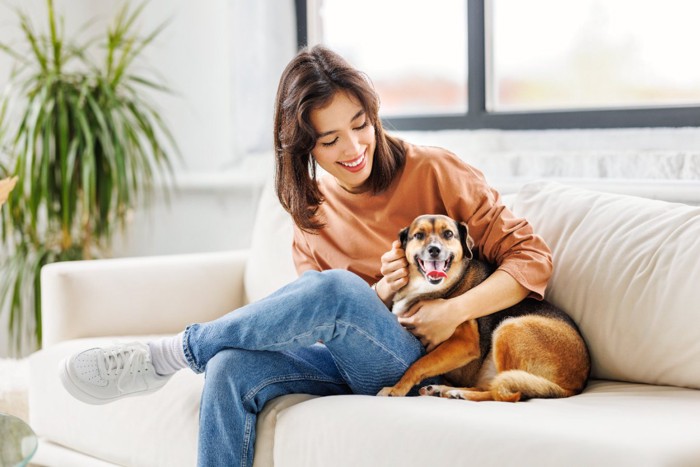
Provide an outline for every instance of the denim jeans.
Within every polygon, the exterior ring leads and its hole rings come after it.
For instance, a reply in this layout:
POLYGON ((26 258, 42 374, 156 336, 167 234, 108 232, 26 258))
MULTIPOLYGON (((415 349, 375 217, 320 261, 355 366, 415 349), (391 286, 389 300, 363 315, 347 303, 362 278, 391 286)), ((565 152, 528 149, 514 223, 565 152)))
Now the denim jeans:
POLYGON ((257 415, 268 401, 282 395, 296 393, 319 395, 357 394, 374 395, 383 387, 395 384, 411 364, 425 353, 420 341, 402 327, 369 286, 353 273, 341 270, 310 271, 266 298, 248 305, 208 323, 191 325, 185 330, 183 346, 189 365, 196 372, 205 372, 205 383, 201 401, 198 464, 202 466, 252 466, 257 415))

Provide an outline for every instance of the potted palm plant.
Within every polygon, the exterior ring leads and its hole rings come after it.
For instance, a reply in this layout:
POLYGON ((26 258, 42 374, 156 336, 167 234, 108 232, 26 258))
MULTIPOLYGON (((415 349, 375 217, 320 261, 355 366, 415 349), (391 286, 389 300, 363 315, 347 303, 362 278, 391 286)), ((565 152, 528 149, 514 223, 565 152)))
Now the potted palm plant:
POLYGON ((70 40, 65 37, 62 19, 58 21, 52 0, 47 0, 48 32, 37 34, 28 15, 17 10, 24 44, 19 47, 0 44, 0 49, 12 57, 16 65, 10 79, 11 91, 0 100, 0 136, 4 135, 0 153, 0 179, 16 180, 16 185, 0 210, 0 314, 8 313, 9 333, 17 348, 27 346, 26 339, 31 339, 33 348, 41 342, 40 268, 48 263, 104 256, 109 249, 114 231, 126 227, 128 214, 149 197, 155 182, 168 182, 172 173, 172 151, 178 152, 171 134, 156 110, 146 99, 144 90, 168 91, 162 84, 134 71, 137 59, 163 28, 164 24, 145 36, 138 35, 136 24, 145 4, 132 9, 128 3, 120 9, 103 37, 89 40, 70 40), (95 52, 101 52, 99 61, 94 60, 95 52))

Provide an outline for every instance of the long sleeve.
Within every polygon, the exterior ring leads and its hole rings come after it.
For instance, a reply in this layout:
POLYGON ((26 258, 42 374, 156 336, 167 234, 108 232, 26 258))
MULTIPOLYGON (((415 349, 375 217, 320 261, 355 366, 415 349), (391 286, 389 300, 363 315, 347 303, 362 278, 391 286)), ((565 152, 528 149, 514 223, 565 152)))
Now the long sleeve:
POLYGON ((470 235, 475 242, 480 257, 498 266, 531 292, 530 297, 543 299, 547 283, 552 273, 552 259, 550 250, 542 238, 534 233, 532 227, 525 219, 516 217, 501 201, 499 194, 487 184, 481 172, 458 160, 450 161, 451 168, 441 176, 440 190, 450 216, 457 219, 466 219, 470 235))
POLYGON ((320 271, 321 269, 318 264, 314 259, 306 239, 299 228, 295 224, 294 229, 294 235, 292 245, 292 256, 298 276, 309 270, 315 270, 320 271))

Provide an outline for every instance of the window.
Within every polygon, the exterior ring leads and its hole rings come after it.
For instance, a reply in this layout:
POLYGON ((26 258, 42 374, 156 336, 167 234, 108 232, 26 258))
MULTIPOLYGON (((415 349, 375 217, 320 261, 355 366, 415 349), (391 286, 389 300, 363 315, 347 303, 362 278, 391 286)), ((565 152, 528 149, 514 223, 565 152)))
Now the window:
POLYGON ((687 0, 674 0, 641 2, 633 0, 577 0, 569 2, 558 0, 444 0, 435 3, 416 0, 354 0, 296 0, 300 45, 322 42, 335 50, 372 78, 382 101, 382 115, 389 126, 400 130, 466 128, 500 128, 505 129, 700 126, 700 62, 693 50, 700 41, 700 30, 692 24, 700 14, 700 4, 687 0))
POLYGON ((396 116, 463 114, 467 111, 467 96, 466 5, 464 0, 440 0, 440 8, 432 8, 423 0, 325 0, 318 2, 313 23, 316 27, 309 31, 309 43, 323 43, 341 55, 357 68, 367 73, 381 97, 383 114, 389 117, 396 116), (392 58, 387 61, 387 50, 392 58))
POLYGON ((666 0, 661 11, 658 2, 640 2, 636 0, 579 0, 572 2, 557 0, 491 0, 491 46, 492 78, 487 108, 494 111, 504 111, 685 105, 700 105, 700 61, 693 58, 694 50, 700 42, 700 30, 695 26, 700 7, 687 0, 666 0))

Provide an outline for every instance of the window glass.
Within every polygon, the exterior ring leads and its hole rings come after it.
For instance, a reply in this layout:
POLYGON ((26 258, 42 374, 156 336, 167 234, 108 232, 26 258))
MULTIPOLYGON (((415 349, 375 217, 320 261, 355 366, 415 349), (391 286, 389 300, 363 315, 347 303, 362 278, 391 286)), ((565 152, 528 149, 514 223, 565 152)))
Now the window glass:
POLYGON ((637 0, 489 0, 487 4, 487 30, 491 30, 490 49, 487 53, 488 71, 487 108, 492 111, 514 111, 656 106, 695 105, 700 104, 700 59, 697 52, 700 36, 697 22, 700 17, 700 2, 692 0, 641 1, 637 0))
POLYGON ((322 43, 337 52, 370 77, 380 96, 382 116, 398 116, 465 113, 467 109, 467 79, 466 0, 441 0, 434 2, 419 0, 318 0, 310 2, 309 43, 322 43))

